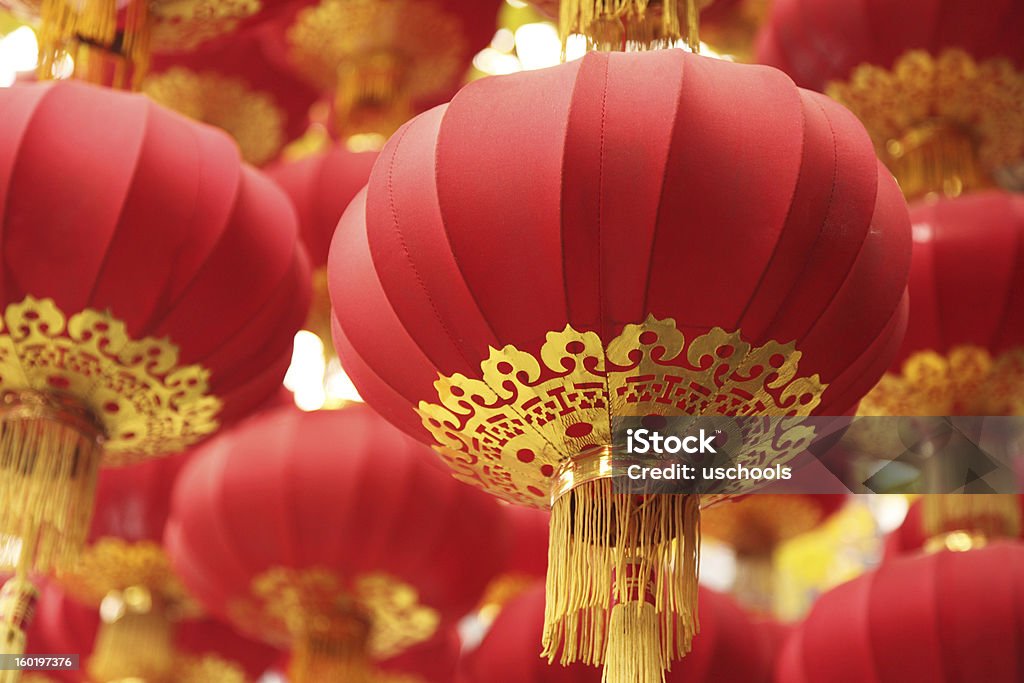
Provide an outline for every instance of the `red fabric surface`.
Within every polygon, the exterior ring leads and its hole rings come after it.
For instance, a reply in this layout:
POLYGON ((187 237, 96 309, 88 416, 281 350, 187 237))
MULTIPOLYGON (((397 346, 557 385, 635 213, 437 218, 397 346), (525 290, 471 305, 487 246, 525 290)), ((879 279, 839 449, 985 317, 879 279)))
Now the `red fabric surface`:
POLYGON ((1024 675, 1021 645, 1024 634, 1024 595, 1020 583, 1024 568, 1024 544, 999 542, 982 549, 961 553, 946 552, 896 558, 877 569, 821 596, 802 625, 796 628, 776 671, 776 683, 823 681, 839 683, 985 683, 1021 680, 1024 675))
POLYGON ((374 152, 350 152, 342 145, 335 145, 326 151, 297 161, 279 163, 267 169, 268 175, 279 184, 290 197, 298 213, 301 238, 308 251, 313 268, 326 266, 331 240, 341 217, 350 202, 366 184, 378 155, 374 152))
MULTIPOLYGON (((728 597, 702 588, 699 594, 701 633, 693 639, 693 650, 683 659, 673 663, 673 669, 666 674, 666 683, 766 683, 771 680, 776 641, 775 626, 757 624, 728 597)), ((540 583, 505 606, 479 647, 465 655, 460 666, 459 683, 600 683, 602 669, 577 663, 565 668, 557 663, 550 665, 540 657, 544 610, 544 586, 540 583)))
POLYGON ((508 562, 503 570, 503 574, 517 574, 543 578, 547 569, 550 514, 546 511, 502 504, 501 509, 509 531, 510 539, 510 549, 508 562))
POLYGON ((961 48, 979 60, 1004 56, 1018 66, 1024 65, 1024 5, 1016 0, 992 0, 982 3, 969 0, 773 0, 769 17, 758 38, 757 61, 783 69, 801 86, 821 90, 830 80, 845 80, 853 69, 864 62, 888 68, 907 50, 920 49, 936 54, 946 48, 961 48))
POLYGON ((99 627, 99 617, 96 610, 79 604, 67 597, 55 582, 44 581, 39 583, 40 595, 35 614, 28 632, 26 655, 56 655, 79 654, 81 668, 77 671, 51 671, 44 674, 63 683, 89 683, 84 671, 99 627))
POLYGON ((225 402, 219 419, 230 422, 260 404, 278 387, 289 362, 293 335, 305 317, 310 281, 307 259, 297 240, 294 212, 286 196, 265 176, 240 163, 237 151, 225 134, 158 107, 142 96, 124 94, 72 82, 61 82, 0 89, 0 219, 2 227, 0 305, 20 301, 27 295, 52 298, 68 317, 87 307, 107 311, 126 323, 131 337, 166 337, 179 347, 181 364, 200 363, 211 371, 210 389, 225 402))
POLYGON ((250 681, 258 681, 267 670, 271 668, 280 655, 278 651, 265 645, 243 637, 227 625, 211 618, 181 622, 175 630, 174 641, 175 646, 181 653, 197 657, 212 655, 228 661, 242 668, 250 681))
POLYGON ((850 113, 825 98, 796 88, 777 70, 731 64, 672 50, 629 54, 592 54, 561 67, 486 79, 468 85, 448 104, 417 117, 392 137, 376 165, 366 192, 356 197, 339 224, 328 265, 336 323, 335 343, 344 366, 368 402, 405 430, 427 440, 412 406, 435 398, 437 373, 476 376, 489 348, 509 344, 535 354, 548 332, 566 327, 598 331, 606 341, 649 314, 672 318, 688 337, 718 326, 741 331, 750 343, 797 341, 801 373, 817 373, 832 386, 824 393, 820 414, 843 414, 873 385, 894 355, 905 319, 904 286, 911 247, 905 203, 889 173, 879 166, 866 133, 850 113))
MULTIPOLYGON (((253 578, 274 567, 302 569, 321 566, 333 572, 344 585, 364 574, 383 572, 417 589, 421 603, 438 611, 443 620, 457 619, 476 605, 485 586, 504 564, 507 538, 497 504, 483 494, 434 469, 426 462, 431 452, 391 427, 365 406, 355 406, 339 411, 306 413, 282 408, 251 420, 203 446, 178 479, 164 541, 173 565, 194 596, 214 614, 229 619, 232 604, 247 597, 253 578)), ((243 632, 267 638, 281 634, 252 633, 252 624, 235 623, 243 632)))
POLYGON ((165 523, 169 514, 172 487, 178 474, 191 454, 179 454, 168 457, 119 468, 107 468, 100 473, 89 537, 91 543, 100 538, 112 536, 131 542, 150 541, 158 543, 162 540, 165 523))

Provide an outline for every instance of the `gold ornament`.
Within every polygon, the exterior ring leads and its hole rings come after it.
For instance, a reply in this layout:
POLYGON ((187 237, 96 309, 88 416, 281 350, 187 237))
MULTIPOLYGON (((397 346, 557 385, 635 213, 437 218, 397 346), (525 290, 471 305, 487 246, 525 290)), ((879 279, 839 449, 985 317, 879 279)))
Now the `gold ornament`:
POLYGON ((683 41, 694 52, 699 50, 698 20, 700 0, 563 0, 560 4, 559 26, 564 53, 568 39, 572 34, 586 36, 588 49, 615 51, 659 49, 672 47, 683 41))

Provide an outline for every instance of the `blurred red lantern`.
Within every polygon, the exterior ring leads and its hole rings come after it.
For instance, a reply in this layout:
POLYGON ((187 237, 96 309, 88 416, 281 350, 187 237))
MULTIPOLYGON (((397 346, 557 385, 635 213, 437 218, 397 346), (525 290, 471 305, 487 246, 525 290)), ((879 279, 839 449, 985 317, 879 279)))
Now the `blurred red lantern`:
POLYGON ((1021 579, 1024 575, 1024 544, 1000 542, 965 554, 948 552, 898 558, 819 597, 803 623, 796 627, 780 656, 775 683, 861 683, 871 681, 978 683, 1021 680, 1024 675, 1019 644, 1024 633, 1021 579))
POLYGON ((268 28, 270 44, 281 62, 322 92, 334 96, 333 126, 342 139, 364 134, 386 137, 413 115, 447 99, 461 85, 475 54, 489 44, 496 30, 500 0, 477 0, 471 3, 458 0, 305 0, 296 3, 268 28))
POLYGON ((745 607, 767 614, 775 614, 773 553, 781 543, 812 530, 821 524, 842 507, 846 499, 843 495, 759 494, 749 496, 710 508, 702 516, 701 532, 703 537, 719 541, 731 547, 736 554, 737 574, 733 589, 734 594, 745 607))
POLYGON ((510 536, 508 560, 498 575, 490 583, 481 602, 480 616, 485 622, 492 621, 507 603, 545 577, 547 568, 550 516, 546 511, 512 505, 502 505, 501 509, 510 536))
POLYGON ((697 500, 688 496, 616 497, 601 463, 609 455, 611 414, 844 414, 873 383, 891 360, 902 333, 909 234, 903 197, 876 160, 864 130, 848 112, 818 95, 796 89, 782 73, 669 51, 588 55, 579 61, 549 69, 480 80, 464 88, 451 103, 422 115, 399 131, 384 149, 364 193, 356 198, 340 222, 329 260, 336 347, 360 394, 388 419, 435 447, 459 478, 516 504, 552 509, 546 652, 573 661, 605 662, 601 638, 583 641, 581 633, 604 633, 612 617, 634 611, 612 605, 631 604, 664 646, 612 632, 608 649, 632 658, 650 655, 666 666, 686 651, 695 626, 697 500), (658 608, 641 601, 621 580, 613 597, 613 577, 628 571, 649 578, 668 594, 658 608), (569 630, 583 612, 593 619, 575 635, 569 630), (620 520, 613 529, 591 522, 606 515, 620 520), (736 165, 737 150, 758 163, 736 165))
POLYGON ((393 429, 362 405, 341 410, 303 413, 293 409, 278 410, 250 421, 204 447, 179 478, 165 541, 174 566, 190 590, 211 612, 229 619, 241 632, 294 652, 288 677, 297 682, 330 680, 343 675, 359 681, 369 676, 367 660, 384 661, 431 637, 475 606, 486 584, 503 563, 504 541, 497 507, 487 497, 446 477, 426 463, 420 445, 393 429))
POLYGON ((981 5, 971 0, 907 0, 900 2, 809 0, 775 0, 768 20, 758 40, 758 61, 785 69, 800 86, 827 91, 855 112, 870 131, 880 156, 893 171, 909 199, 937 191, 952 196, 992 184, 993 178, 1015 185, 1024 181, 1024 66, 1024 5, 1014 0, 996 0, 981 5))
POLYGON ((172 680, 176 683, 256 683, 280 656, 277 650, 243 637, 223 623, 206 618, 182 622, 176 629, 174 638, 175 658, 175 667, 172 680))
MULTIPOLYGON (((944 518, 936 526, 936 520, 929 520, 931 528, 925 523, 924 504, 930 497, 924 497, 911 504, 902 524, 885 538, 885 554, 887 558, 914 553, 922 550, 932 552, 943 548, 953 551, 966 551, 980 547, 995 539, 1002 538, 1021 538, 1022 530, 1021 520, 1024 516, 1024 496, 996 495, 972 496, 972 505, 965 516, 962 509, 952 519, 944 518), (1017 514, 1013 514, 1006 504, 1012 501, 1017 504, 1017 514), (986 503, 992 504, 987 511, 982 506, 986 503)), ((955 502, 955 496, 943 496, 943 502, 955 502)))
MULTIPOLYGON (((915 204, 910 210, 915 233, 910 282, 912 308, 906 336, 894 366, 863 401, 860 408, 863 415, 959 415, 992 416, 1024 415, 1024 197, 992 191, 959 198, 915 204)), ((1016 536, 1021 527, 1020 508, 1015 495, 928 495, 923 500, 923 533, 930 539, 955 531, 989 537, 1016 536)))
MULTIPOLYGON (((73 83, 0 89, 0 213, 4 233, 0 389, 4 438, 0 451, 0 532, 21 543, 16 554, 21 581, 6 594, 17 604, 32 600, 27 574, 74 559, 88 532, 99 465, 120 465, 181 450, 252 410, 277 389, 288 363, 292 338, 305 312, 309 283, 308 264, 297 242, 293 210, 272 182, 241 163, 230 139, 218 132, 192 123, 141 98, 73 83)), ((16 651, 24 627, 22 606, 3 610, 3 643, 16 651)))
POLYGON ((309 126, 309 110, 318 97, 315 91, 267 59, 257 31, 249 31, 244 34, 186 54, 156 57, 140 89, 157 102, 197 120, 222 128, 235 139, 245 160, 258 166, 274 160, 286 144, 300 137, 309 126))
MULTIPOLYGON (((549 666, 540 656, 544 616, 544 586, 537 582, 532 588, 511 602, 497 619, 480 645, 464 657, 460 667, 459 683, 599 683, 603 678, 599 669, 580 663, 564 666, 549 666)), ((760 627, 727 596, 702 588, 699 592, 701 615, 701 634, 694 642, 694 650, 666 674, 665 683, 701 683, 705 681, 720 683, 767 683, 771 680, 777 640, 773 627, 760 627)))

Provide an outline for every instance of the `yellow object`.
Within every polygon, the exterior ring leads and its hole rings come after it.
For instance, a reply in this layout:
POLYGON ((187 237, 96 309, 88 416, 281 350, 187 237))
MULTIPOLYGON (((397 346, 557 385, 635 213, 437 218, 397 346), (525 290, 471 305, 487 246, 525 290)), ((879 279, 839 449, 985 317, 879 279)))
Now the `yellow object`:
POLYGON ((588 42, 588 49, 615 51, 654 49, 672 47, 683 40, 692 51, 699 51, 698 0, 563 0, 560 4, 560 33, 564 51, 569 37, 575 34, 584 35, 588 42))

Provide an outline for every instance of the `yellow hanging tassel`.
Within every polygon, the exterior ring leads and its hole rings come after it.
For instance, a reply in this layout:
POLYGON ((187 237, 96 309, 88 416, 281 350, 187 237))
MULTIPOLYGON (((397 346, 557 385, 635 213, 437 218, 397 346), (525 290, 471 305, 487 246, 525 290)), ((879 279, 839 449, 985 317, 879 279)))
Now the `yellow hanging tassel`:
MULTIPOLYGON (((17 576, 8 580, 0 590, 0 642, 0 654, 19 655, 25 654, 27 631, 33 617, 38 595, 36 588, 25 578, 17 576)), ((20 679, 20 672, 12 670, 0 670, 0 683, 17 683, 20 679)))
POLYGON ((352 683, 369 683, 374 680, 373 671, 367 655, 367 645, 368 627, 347 622, 337 623, 318 633, 309 633, 297 642, 289 665, 288 678, 294 683, 319 683, 333 681, 352 683))
POLYGON ((922 496, 922 525, 927 540, 926 549, 930 551, 945 549, 964 551, 982 546, 992 540, 1003 538, 1018 538, 1021 532, 1021 518, 1020 501, 1016 495, 1002 494, 934 494, 922 496))
MULTIPOLYGON (((660 670, 667 670, 672 661, 685 656, 698 629, 697 610, 697 591, 699 544, 699 497, 679 495, 638 496, 615 493, 611 479, 597 479, 580 483, 554 501, 552 507, 543 655, 552 662, 558 659, 563 665, 578 661, 593 665, 606 665, 608 656, 618 657, 624 642, 658 656, 660 670), (621 629, 647 629, 651 613, 646 608, 634 610, 633 616, 620 614, 616 621, 617 633, 610 632, 613 606, 636 603, 636 586, 614 578, 627 576, 647 577, 656 627, 652 641, 649 634, 621 629)), ((614 668, 606 676, 607 683, 632 683, 632 678, 619 679, 614 668)))
POLYGON ((72 559, 83 546, 90 524, 97 477, 102 457, 102 434, 99 426, 83 408, 62 395, 33 391, 22 391, 4 394, 0 408, 0 533, 20 541, 19 565, 26 577, 30 571, 46 573, 60 562, 72 559))
POLYGON ((334 117, 337 134, 344 138, 360 135, 375 135, 385 140, 412 116, 411 104, 405 94, 404 81, 407 69, 398 55, 390 52, 379 52, 353 60, 345 61, 338 67, 334 117))
POLYGON ((63 57, 67 55, 76 32, 78 14, 66 0, 42 0, 40 7, 40 24, 37 32, 38 38, 38 54, 37 77, 42 80, 55 78, 55 69, 63 57))
POLYGON ((915 127, 898 140, 890 140, 886 145, 884 161, 898 181, 907 199, 921 198, 933 192, 948 197, 957 197, 964 193, 994 186, 994 181, 983 167, 977 155, 977 146, 967 131, 961 130, 951 123, 935 121, 915 127))
POLYGON ((150 683, 171 683, 175 657, 172 639, 173 628, 164 608, 163 602, 143 586, 133 586, 121 591, 110 591, 100 606, 101 625, 95 641, 94 651, 88 662, 88 671, 91 678, 99 683, 104 683, 129 679, 140 679, 150 683))
POLYGON ((646 601, 638 601, 617 604, 612 608, 610 620, 606 658, 602 679, 603 683, 660 683, 664 682, 665 658, 661 646, 658 616, 654 606, 646 601))
POLYGON ((562 0, 560 7, 560 32, 564 56, 568 38, 572 35, 582 35, 587 38, 588 48, 604 51, 646 50, 672 47, 682 41, 694 52, 699 51, 699 0, 562 0))

